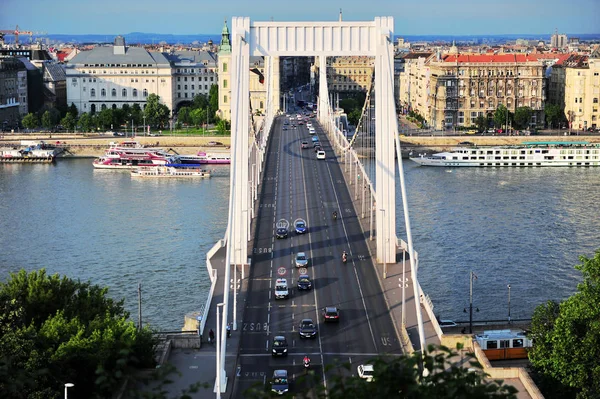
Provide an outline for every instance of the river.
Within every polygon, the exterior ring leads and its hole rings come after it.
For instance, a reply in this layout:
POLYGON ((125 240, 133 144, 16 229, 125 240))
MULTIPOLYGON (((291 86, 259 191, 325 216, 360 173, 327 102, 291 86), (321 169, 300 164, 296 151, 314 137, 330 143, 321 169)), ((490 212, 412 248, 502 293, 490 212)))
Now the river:
MULTIPOLYGON (((126 172, 93 170, 90 159, 59 159, 55 165, 0 164, 0 279, 5 281, 11 271, 45 269, 51 274, 55 273, 109 287, 109 296, 123 298, 133 320, 137 320, 137 285, 141 282, 143 321, 162 331, 181 329, 185 313, 198 310, 205 301, 210 284, 205 267, 206 252, 225 234, 229 191, 228 167, 217 167, 213 178, 205 180, 135 180, 126 172)), ((549 299, 562 299, 573 294, 581 274, 573 268, 581 254, 591 256, 600 245, 599 211, 600 185, 597 169, 549 168, 480 169, 476 168, 425 168, 404 160, 415 248, 420 254, 419 278, 424 289, 443 318, 464 319, 463 308, 469 305, 469 271, 473 270, 478 278, 474 283, 474 305, 480 309, 475 318, 495 319, 507 317, 508 294, 507 284, 511 284, 511 314, 513 318, 530 317, 535 306, 549 299)), ((398 189, 398 236, 406 239, 398 189)))

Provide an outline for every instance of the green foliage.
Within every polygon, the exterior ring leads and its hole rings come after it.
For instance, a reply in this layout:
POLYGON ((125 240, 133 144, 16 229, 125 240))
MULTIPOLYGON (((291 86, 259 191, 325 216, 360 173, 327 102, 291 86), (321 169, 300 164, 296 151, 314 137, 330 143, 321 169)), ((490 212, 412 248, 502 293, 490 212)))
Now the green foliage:
POLYGON ((80 115, 78 115, 78 110, 74 103, 73 103, 69 106, 68 113, 70 113, 73 117, 74 119, 78 119, 76 118, 80 115))
POLYGON ((28 114, 24 116, 22 120, 22 124, 25 128, 30 129, 34 129, 38 127, 39 125, 39 121, 36 115, 32 113, 28 113, 28 114))
POLYGON ((219 100, 218 85, 214 84, 210 87, 208 102, 209 102, 209 123, 215 122, 216 120, 216 113, 219 108, 219 100))
POLYGON ((209 105, 209 100, 207 96, 203 94, 199 94, 194 97, 193 102, 191 106, 191 109, 207 109, 209 105))
POLYGON ((97 118, 96 122, 98 127, 102 129, 106 130, 110 129, 113 124, 113 110, 109 108, 105 109, 104 109, 97 114, 97 118))
POLYGON ((359 109, 354 109, 348 114, 347 115, 347 116, 349 123, 355 126, 357 126, 362 114, 362 111, 359 109))
MULTIPOLYGON (((327 366, 329 374, 335 374, 328 381, 328 392, 325 391, 316 374, 307 374, 294 386, 309 385, 318 398, 338 399, 411 398, 417 399, 426 398, 446 399, 463 398, 492 398, 515 399, 517 390, 513 387, 506 385, 501 381, 489 381, 485 379, 486 375, 471 354, 470 364, 474 371, 470 371, 464 367, 458 367, 450 362, 451 357, 457 355, 454 351, 442 346, 434 354, 432 345, 423 359, 418 351, 409 356, 389 357, 380 357, 369 363, 374 365, 374 378, 372 383, 351 374, 351 364, 327 366)), ((270 393, 254 388, 244 393, 244 398, 263 398, 270 397, 270 393)), ((308 392, 290 392, 287 397, 307 396, 308 392)))
POLYGON ((68 112, 65 117, 61 120, 61 125, 67 129, 68 130, 74 130, 77 121, 73 115, 69 112, 68 112))
POLYGON ((206 123, 207 122, 206 115, 206 109, 199 108, 197 109, 193 109, 189 114, 189 120, 192 124, 196 126, 200 126, 206 123))
POLYGON ((160 103, 160 97, 155 94, 149 94, 144 112, 146 119, 146 124, 156 127, 163 127, 168 124, 169 119, 170 115, 170 109, 165 105, 160 103))
POLYGON ((190 107, 186 107, 185 106, 180 108, 177 114, 177 118, 178 122, 188 124, 190 124, 192 119, 190 115, 191 111, 190 107))
POLYGON ((479 115, 475 120, 475 124, 479 132, 483 132, 487 129, 488 125, 488 119, 482 115, 479 115))
POLYGON ((557 126, 564 118, 564 109, 558 105, 554 104, 546 104, 544 109, 545 113, 546 120, 550 128, 557 126))
POLYGON ((230 125, 229 121, 219 119, 217 122, 216 126, 218 134, 225 135, 229 133, 231 128, 230 125))
POLYGON ((127 321, 128 315, 124 310, 122 301, 116 302, 107 297, 107 289, 56 275, 48 276, 43 269, 37 272, 28 273, 23 270, 12 275, 7 282, 0 284, 0 392, 7 392, 9 398, 59 398, 62 394, 61 389, 64 382, 74 382, 78 397, 108 397, 126 376, 131 375, 136 367, 150 367, 154 366, 153 351, 155 344, 150 331, 146 329, 139 331, 132 322, 127 321))
POLYGON ((92 119, 90 115, 86 113, 83 113, 80 117, 78 123, 80 127, 80 129, 84 132, 89 132, 92 127, 92 119))
POLYGON ((514 119, 515 127, 519 129, 524 129, 529 127, 529 122, 530 122, 533 111, 530 107, 518 107, 515 112, 514 119))
POLYGON ((549 302, 536 308, 533 316, 531 334, 535 344, 529 355, 531 363, 537 372, 545 377, 545 382, 549 384, 543 388, 544 392, 551 393, 574 390, 578 399, 600 398, 600 305, 600 249, 593 258, 580 257, 581 264, 574 267, 583 274, 583 282, 578 285, 576 293, 560 303, 549 302))
POLYGON ((508 110, 504 105, 499 105, 495 112, 493 117, 494 125, 497 128, 501 128, 505 127, 506 123, 511 121, 511 114, 508 110))
POLYGON ((43 127, 47 130, 51 130, 56 124, 54 120, 50 111, 46 110, 43 114, 41 119, 41 123, 43 127))

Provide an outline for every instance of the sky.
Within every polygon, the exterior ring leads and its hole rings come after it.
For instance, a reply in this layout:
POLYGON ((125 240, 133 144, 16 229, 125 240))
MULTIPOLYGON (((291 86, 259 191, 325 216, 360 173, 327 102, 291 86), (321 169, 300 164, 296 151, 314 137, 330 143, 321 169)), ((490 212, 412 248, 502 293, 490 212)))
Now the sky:
POLYGON ((219 34, 226 18, 229 24, 232 16, 247 16, 253 21, 334 21, 338 19, 340 6, 343 12, 343 19, 349 21, 372 20, 377 16, 393 16, 395 21, 395 35, 458 35, 531 34, 551 34, 557 29, 560 33, 575 34, 600 34, 600 0, 388 0, 229 0, 225 1, 183 0, 0 0, 0 29, 14 29, 17 24, 21 30, 40 31, 55 34, 124 34, 132 32, 186 34, 219 34))

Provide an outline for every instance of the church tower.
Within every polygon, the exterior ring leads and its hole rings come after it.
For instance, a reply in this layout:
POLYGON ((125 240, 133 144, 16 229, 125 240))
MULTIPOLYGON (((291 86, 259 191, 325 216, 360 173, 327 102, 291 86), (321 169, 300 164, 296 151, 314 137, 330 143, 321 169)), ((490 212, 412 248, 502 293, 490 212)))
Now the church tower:
POLYGON ((219 108, 217 113, 220 118, 230 121, 231 119, 231 78, 231 49, 230 34, 226 19, 222 30, 221 41, 218 53, 218 80, 219 108))

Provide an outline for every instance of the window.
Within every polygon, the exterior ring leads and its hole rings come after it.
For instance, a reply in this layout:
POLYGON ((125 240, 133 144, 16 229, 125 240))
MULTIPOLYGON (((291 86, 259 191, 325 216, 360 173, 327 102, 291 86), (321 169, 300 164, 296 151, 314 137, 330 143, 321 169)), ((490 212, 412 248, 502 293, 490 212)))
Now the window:
POLYGON ((225 95, 223 99, 223 102, 226 103, 228 102, 228 97, 225 95))
POLYGON ((105 89, 101 89, 101 96, 104 97, 106 96, 106 91, 105 89))
POLYGON ((223 72, 227 72, 227 63, 223 63, 223 69, 222 67, 223 72))
POLYGON ((225 80, 223 82, 223 87, 225 90, 228 86, 228 82, 229 81, 225 80))
POLYGON ((113 88, 111 91, 111 95, 112 97, 116 97, 117 96, 117 92, 116 89, 113 88))
POLYGON ((264 104, 263 101, 260 101, 259 109, 260 107, 261 109, 264 108, 264 104))
POLYGON ((137 97, 138 94, 137 89, 133 89, 133 93, 132 91, 133 97, 137 97))
POLYGON ((122 97, 127 97, 127 91, 126 89, 122 89, 122 97))
POLYGON ((513 348, 522 348, 523 346, 523 339, 513 339, 513 348))
POLYGON ((96 96, 96 92, 95 89, 92 88, 90 91, 90 95, 91 97, 95 97, 96 96))
POLYGON ((487 341, 487 349, 498 349, 498 342, 495 340, 489 340, 491 341, 487 341))
POLYGON ((143 96, 146 97, 148 96, 148 92, 147 89, 144 89, 143 92, 143 96))
POLYGON ((598 98, 593 98, 593 104, 598 104, 598 98))
POLYGON ((107 108, 106 104, 102 104, 101 106, 101 110, 106 110, 107 108))

